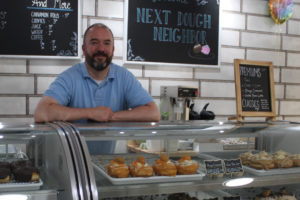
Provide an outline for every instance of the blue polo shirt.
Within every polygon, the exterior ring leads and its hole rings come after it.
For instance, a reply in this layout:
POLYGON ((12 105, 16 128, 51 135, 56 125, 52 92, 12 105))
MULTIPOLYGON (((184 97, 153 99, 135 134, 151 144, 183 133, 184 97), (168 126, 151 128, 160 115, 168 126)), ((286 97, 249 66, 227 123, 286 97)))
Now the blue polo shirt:
MULTIPOLYGON (((99 84, 89 75, 85 63, 78 63, 68 69, 59 75, 44 94, 44 96, 49 96, 55 99, 60 105, 76 108, 88 108, 95 107, 100 105, 110 107, 113 112, 125 110, 146 104, 153 101, 153 99, 131 72, 124 68, 112 63, 109 70, 107 77, 99 84)), ((101 149, 108 149, 109 143, 106 143, 108 146, 103 144, 101 149)), ((80 122, 85 122, 85 119, 77 121, 80 122)), ((115 148, 114 145, 109 146, 115 148)))

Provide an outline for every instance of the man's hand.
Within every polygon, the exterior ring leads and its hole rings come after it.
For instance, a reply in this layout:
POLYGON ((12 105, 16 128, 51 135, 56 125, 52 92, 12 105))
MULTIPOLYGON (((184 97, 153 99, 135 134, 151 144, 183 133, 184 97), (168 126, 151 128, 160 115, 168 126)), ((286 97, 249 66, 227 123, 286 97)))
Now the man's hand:
POLYGON ((88 118, 95 121, 104 122, 110 121, 113 114, 112 110, 108 107, 100 106, 98 106, 94 108, 90 108, 89 111, 88 118))

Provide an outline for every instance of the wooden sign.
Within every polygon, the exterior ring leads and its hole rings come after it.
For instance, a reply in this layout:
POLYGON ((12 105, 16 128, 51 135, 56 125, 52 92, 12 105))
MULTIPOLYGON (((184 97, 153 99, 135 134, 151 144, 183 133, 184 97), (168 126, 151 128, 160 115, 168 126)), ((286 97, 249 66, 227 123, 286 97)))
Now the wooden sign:
POLYGON ((44 58, 80 59, 80 48, 78 48, 79 40, 81 37, 80 28, 80 0, 43 0, 39 1, 35 0, 10 0, 8 1, 0 1, 0 57, 15 57, 44 58))
POLYGON ((240 159, 225 159, 224 161, 225 173, 228 174, 237 174, 241 173, 242 174, 244 172, 241 161, 240 159))
POLYGON ((219 36, 220 28, 219 24, 220 8, 220 0, 202 0, 192 1, 182 0, 178 1, 154 0, 126 0, 124 6, 125 6, 124 39, 124 51, 123 58, 125 64, 152 65, 178 66, 203 67, 219 67, 219 61, 220 44, 219 36))
POLYGON ((274 83, 273 66, 272 62, 261 62, 257 61, 243 60, 235 59, 234 63, 236 94, 236 100, 237 120, 242 121, 244 117, 267 117, 267 119, 271 119, 274 121, 276 118, 275 104, 274 83))
POLYGON ((209 176, 210 175, 224 174, 224 169, 222 160, 205 160, 204 162, 205 164, 206 172, 209 176))

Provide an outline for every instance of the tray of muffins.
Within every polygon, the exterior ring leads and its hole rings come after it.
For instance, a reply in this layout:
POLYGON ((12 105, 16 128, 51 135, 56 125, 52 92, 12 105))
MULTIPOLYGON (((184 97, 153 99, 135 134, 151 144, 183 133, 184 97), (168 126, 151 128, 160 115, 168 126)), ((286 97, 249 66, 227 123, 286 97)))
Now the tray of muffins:
POLYGON ((222 152, 210 152, 199 155, 207 159, 207 158, 214 159, 227 159, 240 158, 242 162, 243 166, 245 172, 259 176, 285 174, 300 173, 300 154, 293 154, 286 152, 282 150, 276 151, 278 152, 271 153, 264 151, 260 151, 254 150, 256 151, 250 151, 244 152, 246 151, 222 152))
POLYGON ((174 161, 168 158, 167 154, 163 154, 159 157, 146 158, 143 156, 137 156, 134 158, 130 159, 123 157, 116 157, 113 159, 103 161, 96 156, 92 156, 93 165, 96 172, 98 172, 108 179, 112 184, 117 185, 129 184, 146 183, 158 183, 178 181, 192 181, 201 180, 205 176, 204 172, 200 171, 199 164, 196 160, 192 160, 189 155, 183 156, 178 160, 174 161))
POLYGON ((40 178, 38 169, 34 167, 31 161, 26 159, 18 159, 9 162, 7 161, 0 161, 0 192, 28 190, 38 190, 43 184, 42 180, 40 178))

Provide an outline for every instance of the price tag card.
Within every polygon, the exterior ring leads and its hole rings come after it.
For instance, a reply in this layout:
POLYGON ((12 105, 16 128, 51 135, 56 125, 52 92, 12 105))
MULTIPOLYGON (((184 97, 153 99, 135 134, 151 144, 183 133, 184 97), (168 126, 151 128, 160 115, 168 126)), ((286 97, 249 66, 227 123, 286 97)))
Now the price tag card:
POLYGON ((224 160, 225 172, 227 174, 238 173, 242 173, 244 172, 242 164, 240 159, 226 159, 224 160))
POLYGON ((211 175, 224 174, 224 169, 222 160, 205 160, 204 162, 205 164, 206 172, 208 175, 213 174, 211 175))

